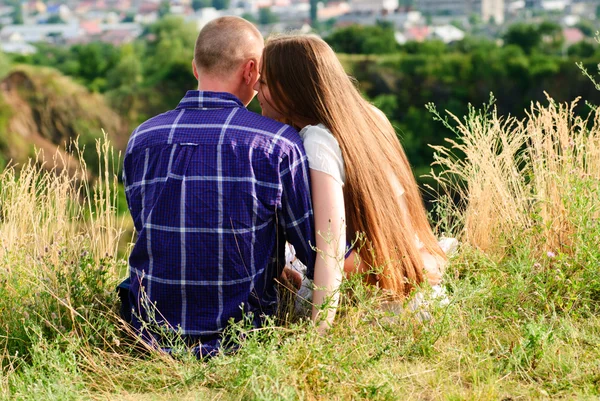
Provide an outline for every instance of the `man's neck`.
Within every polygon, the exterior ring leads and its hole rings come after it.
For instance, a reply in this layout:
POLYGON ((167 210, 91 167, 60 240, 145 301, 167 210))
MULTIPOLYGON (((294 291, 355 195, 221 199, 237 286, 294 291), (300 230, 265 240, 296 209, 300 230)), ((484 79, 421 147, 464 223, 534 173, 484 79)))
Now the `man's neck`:
POLYGON ((237 96, 236 92, 237 92, 233 86, 227 82, 225 82, 221 79, 214 79, 204 78, 198 82, 198 91, 220 92, 229 93, 237 96))

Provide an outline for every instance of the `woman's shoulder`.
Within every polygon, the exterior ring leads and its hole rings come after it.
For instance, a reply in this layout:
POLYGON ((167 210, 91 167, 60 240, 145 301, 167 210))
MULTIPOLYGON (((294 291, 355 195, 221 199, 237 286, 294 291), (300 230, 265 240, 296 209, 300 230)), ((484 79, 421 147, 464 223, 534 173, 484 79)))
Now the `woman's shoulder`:
POLYGON ((331 174, 342 186, 345 180, 344 163, 340 147, 338 142, 329 129, 322 124, 310 125, 303 128, 300 132, 308 158, 309 168, 331 174))
POLYGON ((300 129, 300 135, 303 140, 324 138, 325 139, 334 140, 337 144, 337 141, 329 129, 325 125, 321 124, 315 125, 309 125, 305 126, 301 131, 300 129))
POLYGON ((338 142, 329 129, 321 123, 317 125, 309 125, 305 127, 300 131, 300 135, 303 141, 305 147, 309 147, 326 148, 338 154, 339 153, 341 158, 341 150, 338 142))

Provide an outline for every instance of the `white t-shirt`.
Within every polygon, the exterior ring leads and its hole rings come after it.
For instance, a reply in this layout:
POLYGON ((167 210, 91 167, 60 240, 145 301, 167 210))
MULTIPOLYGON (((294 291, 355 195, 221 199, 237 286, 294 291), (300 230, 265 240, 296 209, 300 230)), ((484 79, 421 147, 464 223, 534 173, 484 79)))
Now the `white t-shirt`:
POLYGON ((319 124, 315 126, 309 125, 303 128, 300 132, 308 159, 309 166, 311 169, 323 172, 333 177, 339 184, 343 186, 345 182, 345 176, 344 163, 340 147, 338 141, 324 125, 319 124))

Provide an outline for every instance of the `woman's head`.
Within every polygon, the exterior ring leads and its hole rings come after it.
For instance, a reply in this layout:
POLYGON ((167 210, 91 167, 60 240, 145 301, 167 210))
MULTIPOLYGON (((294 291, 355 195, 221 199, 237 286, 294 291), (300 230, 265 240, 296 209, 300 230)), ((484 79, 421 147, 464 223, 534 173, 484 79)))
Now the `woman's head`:
POLYGON ((383 274, 378 275, 381 286, 401 295, 408 293, 413 285, 423 281, 423 263, 415 242, 415 233, 432 253, 443 256, 429 226, 417 185, 403 150, 389 121, 375 108, 363 99, 354 82, 347 74, 332 49, 319 37, 312 35, 293 35, 270 39, 264 49, 261 67, 261 76, 257 85, 258 97, 265 115, 293 125, 299 128, 320 123, 328 127, 339 142, 344 160, 346 177, 344 193, 349 234, 363 232, 372 247, 374 254, 365 246, 360 252, 361 258, 375 268, 383 267, 383 274), (406 211, 400 207, 394 196, 397 179, 405 190, 406 211))
POLYGON ((333 50, 319 37, 312 35, 279 36, 269 40, 263 52, 261 68, 261 76, 256 88, 259 92, 259 98, 264 114, 270 117, 279 119, 283 117, 298 126, 317 123, 326 123, 327 118, 322 113, 326 111, 322 106, 337 95, 351 91, 355 92, 351 79, 346 75, 333 50))

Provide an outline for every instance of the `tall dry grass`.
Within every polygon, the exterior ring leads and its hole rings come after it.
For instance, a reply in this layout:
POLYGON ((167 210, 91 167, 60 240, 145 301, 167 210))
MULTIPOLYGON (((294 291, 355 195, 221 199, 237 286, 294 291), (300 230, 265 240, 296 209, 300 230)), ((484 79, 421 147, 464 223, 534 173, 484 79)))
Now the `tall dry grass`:
POLYGON ((446 203, 448 216, 458 220, 461 240, 489 254, 503 256, 506 248, 525 235, 532 241, 530 248, 540 253, 553 252, 569 252, 577 223, 570 199, 576 194, 592 200, 597 192, 600 175, 600 109, 591 109, 585 117, 576 116, 575 107, 581 107, 578 99, 570 103, 559 104, 548 97, 548 105, 532 104, 525 119, 498 116, 492 100, 481 113, 470 107, 469 115, 464 120, 448 112, 449 119, 441 115, 432 104, 428 106, 435 118, 456 133, 457 139, 448 139, 449 147, 435 146, 435 164, 442 172, 432 174, 446 198, 455 200, 446 203), (582 185, 585 181, 591 185, 582 185), (589 193, 580 194, 582 190, 589 193))
MULTIPOLYGON (((6 394, 12 374, 27 364, 35 363, 41 343, 47 346, 56 342, 64 348, 86 349, 72 344, 99 344, 112 341, 114 336, 110 321, 117 320, 113 312, 117 307, 114 289, 123 268, 123 262, 117 255, 119 241, 124 232, 125 217, 117 215, 118 183, 116 173, 119 162, 105 135, 103 140, 97 143, 97 151, 100 157, 99 177, 91 177, 82 157, 76 166, 67 166, 61 169, 41 165, 38 161, 44 157, 40 153, 26 164, 9 166, 0 175, 0 362, 3 374, 0 383, 0 394, 6 394)), ((74 152, 81 156, 83 151, 74 144, 74 152)), ((62 166, 66 165, 52 160, 45 163, 62 166)))
POLYGON ((98 169, 100 173, 98 177, 91 177, 82 156, 83 150, 78 148, 77 144, 73 144, 74 152, 81 157, 68 161, 62 160, 59 164, 54 160, 45 161, 40 164, 37 160, 44 160, 43 154, 36 154, 36 158, 21 166, 8 166, 0 175, 0 258, 27 250, 30 257, 36 258, 54 249, 53 260, 58 261, 58 245, 70 249, 80 249, 84 247, 92 254, 97 262, 104 257, 116 258, 120 238, 123 233, 124 217, 118 217, 116 211, 118 179, 115 173, 118 169, 119 160, 105 135, 103 140, 96 143, 96 150, 100 156, 98 169), (56 167, 47 168, 41 164, 60 165, 66 167, 60 169, 56 167), (73 166, 73 160, 77 160, 77 165, 73 166))

